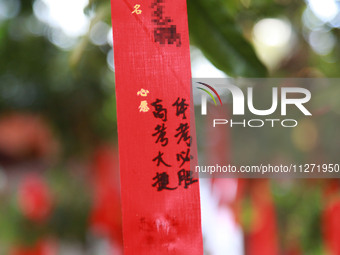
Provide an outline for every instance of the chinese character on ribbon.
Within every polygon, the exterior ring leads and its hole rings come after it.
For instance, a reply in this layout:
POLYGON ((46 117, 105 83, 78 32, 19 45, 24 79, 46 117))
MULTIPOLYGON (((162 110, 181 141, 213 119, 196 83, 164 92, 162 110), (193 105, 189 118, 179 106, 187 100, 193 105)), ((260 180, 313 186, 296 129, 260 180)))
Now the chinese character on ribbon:
POLYGON ((157 175, 152 179, 155 180, 155 183, 152 184, 153 187, 157 187, 157 191, 161 191, 165 189, 168 190, 174 190, 178 188, 176 187, 172 188, 168 187, 169 183, 169 176, 166 172, 160 173, 157 172, 157 175))
POLYGON ((139 107, 140 112, 148 112, 149 110, 148 104, 146 100, 142 101, 141 102, 141 103, 139 107))
POLYGON ((139 10, 140 6, 141 5, 137 4, 134 6, 134 12, 133 10, 132 14, 135 13, 138 15, 142 13, 142 10, 139 10))
POLYGON ((141 90, 137 92, 137 96, 139 96, 139 95, 143 97, 146 97, 148 95, 149 91, 145 89, 142 88, 141 90))

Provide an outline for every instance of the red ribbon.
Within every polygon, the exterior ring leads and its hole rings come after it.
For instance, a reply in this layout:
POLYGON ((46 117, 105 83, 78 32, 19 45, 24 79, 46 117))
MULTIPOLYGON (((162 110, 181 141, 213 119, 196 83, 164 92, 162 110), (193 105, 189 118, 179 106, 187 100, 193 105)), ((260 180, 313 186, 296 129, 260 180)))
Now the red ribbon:
POLYGON ((326 186, 324 194, 325 207, 322 214, 322 225, 324 245, 326 250, 327 254, 334 255, 340 255, 340 244, 339 240, 340 232, 340 201, 339 194, 340 188, 339 184, 337 180, 330 180, 326 182, 326 186))
POLYGON ((107 238, 112 242, 118 245, 122 245, 121 220, 121 208, 119 187, 118 162, 118 156, 113 146, 104 145, 97 148, 95 152, 93 166, 93 176, 92 176, 94 192, 94 204, 91 217, 91 224, 94 234, 107 238))
POLYGON ((253 220, 251 228, 248 237, 247 244, 248 254, 253 255, 272 255, 279 254, 279 249, 277 232, 276 216, 274 204, 271 196, 270 189, 269 181, 265 179, 257 179, 252 181, 250 187, 253 215, 253 220))
POLYGON ((193 140, 190 135, 190 104, 191 80, 189 43, 186 6, 185 0, 111 0, 114 44, 117 108, 119 151, 122 199, 124 254, 149 254, 196 255, 203 254, 200 212, 199 188, 198 181, 190 172, 190 160, 196 160, 196 150, 192 150, 193 140))

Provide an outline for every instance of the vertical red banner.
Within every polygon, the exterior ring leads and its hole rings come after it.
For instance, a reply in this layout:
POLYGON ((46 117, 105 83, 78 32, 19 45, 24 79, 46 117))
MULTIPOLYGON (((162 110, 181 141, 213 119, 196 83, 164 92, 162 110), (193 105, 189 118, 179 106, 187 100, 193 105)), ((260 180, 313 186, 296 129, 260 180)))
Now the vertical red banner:
POLYGON ((111 0, 114 45, 118 130, 122 199, 124 255, 146 254, 199 255, 203 253, 200 212, 200 203, 198 179, 194 177, 190 171, 190 161, 196 160, 197 154, 193 147, 190 131, 190 102, 191 82, 190 59, 186 0, 111 0))

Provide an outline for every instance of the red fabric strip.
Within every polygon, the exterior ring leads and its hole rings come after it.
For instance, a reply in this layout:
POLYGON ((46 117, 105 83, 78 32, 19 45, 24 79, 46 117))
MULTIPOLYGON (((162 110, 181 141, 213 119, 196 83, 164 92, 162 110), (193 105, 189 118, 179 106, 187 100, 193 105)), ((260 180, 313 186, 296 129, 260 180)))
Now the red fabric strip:
POLYGON ((249 255, 271 255, 280 254, 279 250, 277 230, 276 215, 275 209, 273 201, 271 194, 269 180, 265 179, 257 179, 251 181, 250 188, 250 195, 252 204, 253 216, 253 220, 250 231, 248 235, 246 247, 249 255))
POLYGON ((118 129, 122 200, 124 255, 137 254, 173 254, 198 255, 203 254, 200 213, 199 181, 190 174, 190 160, 196 160, 197 155, 192 148, 193 142, 190 136, 190 102, 191 80, 189 44, 186 5, 185 0, 111 0, 115 63, 118 129))
POLYGON ((325 183, 324 199, 325 207, 322 214, 322 228, 325 251, 326 254, 335 255, 340 255, 340 244, 339 240, 340 232, 340 200, 339 196, 340 188, 339 184, 337 180, 326 180, 325 183))

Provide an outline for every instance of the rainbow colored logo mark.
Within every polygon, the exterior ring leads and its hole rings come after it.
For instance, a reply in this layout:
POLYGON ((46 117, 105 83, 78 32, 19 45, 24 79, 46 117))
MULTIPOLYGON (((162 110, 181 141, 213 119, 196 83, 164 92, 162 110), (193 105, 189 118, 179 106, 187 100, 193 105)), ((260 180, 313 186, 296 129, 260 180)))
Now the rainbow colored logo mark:
MULTIPOLYGON (((217 97, 221 105, 223 105, 220 97, 216 90, 211 86, 205 83, 200 82, 196 82, 210 89, 217 97)), ((215 104, 216 105, 217 105, 216 101, 212 93, 206 89, 199 87, 196 88, 199 89, 207 93, 212 99, 215 104)))

